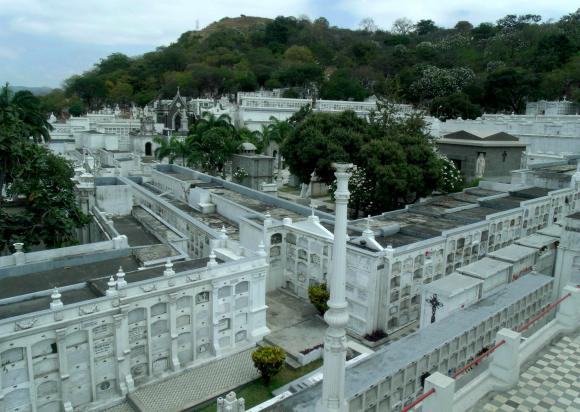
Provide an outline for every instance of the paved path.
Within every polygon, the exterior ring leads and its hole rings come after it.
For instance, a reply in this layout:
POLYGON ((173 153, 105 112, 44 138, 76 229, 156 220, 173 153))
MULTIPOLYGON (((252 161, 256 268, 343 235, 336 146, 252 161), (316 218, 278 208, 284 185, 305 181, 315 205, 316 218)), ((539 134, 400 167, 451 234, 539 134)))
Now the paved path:
POLYGON ((292 358, 296 359, 301 351, 317 346, 323 343, 324 336, 327 326, 325 322, 317 316, 317 311, 311 303, 290 295, 279 290, 268 292, 266 300, 268 306, 267 319, 267 323, 271 333, 264 338, 265 342, 282 347, 292 358))
POLYGON ((487 412, 507 412, 518 411, 541 412, 580 412, 580 335, 569 337, 564 337, 554 345, 547 350, 526 370, 522 373, 517 387, 504 393, 496 393, 483 399, 471 410, 487 412))
POLYGON ((110 408, 104 410, 103 412, 135 412, 135 411, 127 401, 122 402, 122 403, 110 408))
MULTIPOLYGON (((146 386, 133 392, 130 396, 130 400, 137 409, 142 412, 176 412, 193 406, 220 395, 259 377, 251 359, 253 348, 187 371, 177 376, 169 378, 161 382, 146 386)), ((114 412, 126 412, 120 410, 114 412)))

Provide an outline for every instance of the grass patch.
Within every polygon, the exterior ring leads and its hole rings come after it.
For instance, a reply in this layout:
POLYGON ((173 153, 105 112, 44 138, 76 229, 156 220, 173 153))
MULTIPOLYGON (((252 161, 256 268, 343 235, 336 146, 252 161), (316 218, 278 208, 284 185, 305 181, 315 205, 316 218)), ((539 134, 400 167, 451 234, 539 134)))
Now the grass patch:
MULTIPOLYGON (((273 397, 271 392, 305 375, 322 366, 322 358, 306 366, 296 369, 292 368, 285 364, 283 369, 275 376, 271 380, 270 384, 266 386, 263 383, 261 378, 248 383, 235 390, 238 399, 244 397, 247 410, 273 397)), ((190 410, 194 412, 216 412, 216 402, 214 398, 211 403, 190 410)))
POLYGON ((283 185, 283 186, 278 187, 278 191, 289 193, 300 193, 300 189, 298 188, 292 187, 287 185, 283 185))

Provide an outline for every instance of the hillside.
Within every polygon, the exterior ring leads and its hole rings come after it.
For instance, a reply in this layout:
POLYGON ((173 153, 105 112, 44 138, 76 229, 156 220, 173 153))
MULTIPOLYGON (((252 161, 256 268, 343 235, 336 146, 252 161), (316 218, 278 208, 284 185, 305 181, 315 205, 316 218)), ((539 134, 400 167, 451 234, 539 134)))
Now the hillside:
POLYGON ((137 104, 142 105, 159 95, 173 96, 178 85, 183 95, 196 96, 216 96, 261 88, 287 87, 286 96, 298 96, 307 88, 317 87, 321 98, 361 100, 373 94, 427 108, 441 116, 475 117, 482 112, 523 112, 526 101, 537 99, 580 99, 580 10, 552 22, 543 23, 539 15, 507 16, 493 23, 483 23, 475 27, 467 21, 461 21, 451 28, 442 28, 429 19, 413 23, 402 21, 391 31, 376 30, 371 24, 364 30, 351 30, 332 27, 324 17, 312 21, 290 17, 279 17, 273 20, 257 17, 224 18, 200 31, 190 31, 183 34, 175 43, 135 58, 114 54, 96 64, 93 70, 65 81, 66 96, 90 107, 98 107, 104 103, 137 104))
POLYGON ((38 96, 42 96, 46 95, 52 91, 54 89, 47 87, 35 87, 19 86, 15 86, 9 85, 9 89, 13 92, 15 93, 19 91, 27 90, 31 92, 33 94, 38 96))

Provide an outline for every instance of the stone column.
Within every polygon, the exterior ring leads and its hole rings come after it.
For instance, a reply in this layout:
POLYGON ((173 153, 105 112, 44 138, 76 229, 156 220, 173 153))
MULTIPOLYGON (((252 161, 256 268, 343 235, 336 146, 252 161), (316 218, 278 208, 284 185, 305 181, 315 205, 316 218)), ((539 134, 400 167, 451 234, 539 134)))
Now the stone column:
POLYGON ((212 304, 208 305, 211 309, 209 313, 209 324, 211 324, 212 328, 210 332, 211 336, 211 341, 213 348, 213 354, 218 358, 221 354, 221 349, 219 345, 219 331, 218 333, 219 322, 222 316, 218 316, 218 304, 219 306, 218 291, 220 286, 218 284, 212 283, 212 290, 211 292, 212 304))
POLYGON ((169 296, 168 310, 169 318, 169 326, 171 342, 171 362, 172 370, 176 371, 180 369, 180 365, 178 357, 178 337, 176 321, 177 315, 177 309, 176 305, 177 297, 177 293, 170 293, 169 296))
POLYGON ((427 392, 434 388, 436 392, 426 398, 422 403, 422 412, 431 412, 452 411, 455 391, 455 380, 439 372, 435 372, 426 379, 424 392, 427 392))
POLYGON ((66 346, 66 329, 56 329, 56 340, 58 356, 60 380, 61 380, 61 397, 63 405, 63 410, 72 412, 71 393, 70 385, 71 387, 70 376, 68 370, 66 346))
POLYGON ((328 302, 328 309, 324 317, 329 326, 324 339, 324 353, 322 399, 317 406, 318 411, 346 412, 348 410, 344 395, 346 355, 347 348, 346 341, 346 326, 348 322, 348 317, 345 286, 346 266, 347 218, 349 196, 348 183, 351 174, 347 171, 353 166, 349 164, 335 164, 337 183, 335 194, 336 203, 335 214, 334 246, 333 250, 332 271, 329 275, 330 293, 330 298, 328 302))
POLYGON ((248 340, 254 342, 258 342, 266 335, 270 333, 270 331, 266 323, 266 313, 267 307, 265 299, 266 293, 266 276, 265 272, 261 271, 260 272, 253 274, 251 279, 249 279, 249 304, 248 313, 249 317, 248 322, 248 340))
POLYGON ((244 398, 237 399, 236 392, 229 392, 225 398, 219 397, 217 400, 217 412, 245 412, 245 402, 244 398))
POLYGON ((566 296, 570 292, 571 296, 561 302, 557 310, 556 318, 558 322, 568 329, 574 330, 580 326, 580 288, 569 285, 563 288, 562 296, 566 296))
POLYGON ((15 251, 12 255, 14 259, 14 264, 18 266, 26 263, 26 256, 23 250, 24 243, 15 243, 13 244, 15 251))
POLYGON ((121 313, 113 316, 115 328, 115 350, 117 366, 117 379, 120 392, 124 396, 134 390, 134 384, 132 376, 130 372, 130 352, 129 337, 128 314, 128 306, 121 306, 121 313))
POLYGON ((497 344, 504 339, 506 343, 499 347, 492 355, 492 361, 489 369, 492 376, 510 386, 517 385, 519 380, 520 370, 519 354, 521 338, 521 333, 516 332, 506 328, 504 328, 498 331, 495 343, 497 344))

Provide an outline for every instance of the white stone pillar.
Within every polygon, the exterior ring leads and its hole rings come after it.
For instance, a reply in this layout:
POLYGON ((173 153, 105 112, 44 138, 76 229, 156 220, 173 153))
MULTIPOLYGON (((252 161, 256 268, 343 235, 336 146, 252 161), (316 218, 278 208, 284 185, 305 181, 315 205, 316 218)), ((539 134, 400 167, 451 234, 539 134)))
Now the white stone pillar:
POLYGON ((116 282, 112 275, 110 278, 108 282, 107 281, 108 288, 106 291, 106 296, 113 297, 118 295, 116 282))
POLYGON ((165 269, 163 273, 164 277, 168 278, 168 286, 171 287, 175 286, 175 277, 174 279, 175 272, 173 269, 173 265, 170 259, 171 258, 168 258, 165 265, 165 269))
POLYGON ((347 222, 348 202, 350 195, 348 188, 348 182, 351 175, 348 171, 353 164, 335 164, 337 183, 335 194, 336 199, 334 241, 332 265, 332 271, 329 275, 330 297, 328 304, 328 309, 324 317, 329 326, 326 332, 324 340, 324 353, 322 398, 317 406, 318 411, 331 412, 344 412, 348 410, 344 392, 345 386, 346 346, 346 327, 348 320, 347 303, 345 297, 347 222))
POLYGON ((510 386, 517 384, 519 380, 520 370, 519 354, 520 350, 521 334, 517 332, 504 328, 498 331, 495 343, 497 344, 503 340, 506 342, 501 346, 491 355, 492 359, 489 370, 491 375, 510 386))
POLYGON ((558 308, 556 317, 557 321, 568 329, 574 330, 580 326, 580 288, 569 285, 563 288, 562 297, 568 294, 572 295, 561 302, 558 308))
POLYGON ((426 378, 425 383, 424 394, 432 389, 436 389, 434 393, 426 398, 422 403, 422 412, 437 412, 446 411, 450 412, 453 411, 453 405, 455 390, 455 380, 439 372, 436 372, 426 378))
POLYGON ((176 322, 177 314, 177 308, 176 304, 177 298, 177 293, 170 293, 169 296, 168 310, 169 312, 169 321, 171 344, 171 366, 173 371, 177 371, 180 369, 180 365, 178 355, 178 334, 176 322))
POLYGON ((252 342, 258 342, 265 336, 271 332, 267 326, 266 317, 267 306, 265 301, 266 291, 266 275, 265 271, 261 271, 252 275, 249 286, 249 291, 250 301, 248 325, 248 339, 252 342))
POLYGON ((237 399, 235 392, 229 392, 225 398, 219 397, 217 400, 217 412, 245 412, 245 402, 244 398, 237 399))
POLYGON ((209 260, 207 264, 207 267, 210 268, 217 266, 218 264, 216 260, 216 256, 213 249, 210 252, 209 256, 209 260))
POLYGON ((15 251, 12 256, 14 257, 14 262, 16 266, 22 265, 26 263, 26 256, 23 250, 24 243, 15 243, 13 244, 15 251))
POLYGON ((61 391, 61 395, 63 410, 68 411, 72 411, 71 394, 71 385, 75 383, 70 382, 70 375, 68 369, 68 361, 66 351, 66 329, 56 329, 56 341, 57 347, 59 368, 61 391))
POLYGON ((123 396, 134 390, 134 382, 130 372, 130 350, 128 326, 128 306, 121 306, 121 313, 113 316, 115 328, 115 351, 117 366, 117 381, 120 392, 123 396))

